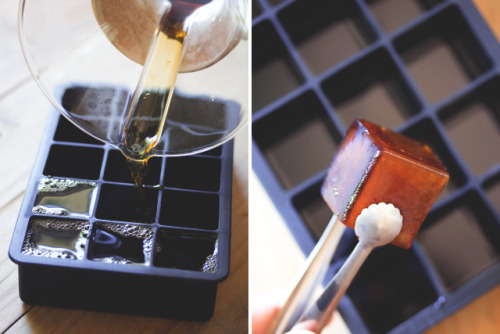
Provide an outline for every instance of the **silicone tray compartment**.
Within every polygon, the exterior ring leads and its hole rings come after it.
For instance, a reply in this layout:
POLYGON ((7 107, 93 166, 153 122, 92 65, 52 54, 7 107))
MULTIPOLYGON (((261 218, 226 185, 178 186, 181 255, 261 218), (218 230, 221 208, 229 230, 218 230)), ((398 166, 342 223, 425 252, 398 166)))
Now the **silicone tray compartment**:
MULTIPOLYGON (((253 139, 253 167, 305 254, 309 254, 333 214, 320 196, 320 188, 334 153, 350 123, 359 116, 428 144, 447 167, 451 177, 449 184, 437 200, 410 250, 403 250, 391 245, 375 250, 338 306, 352 333, 418 333, 438 322, 500 282, 500 151, 498 147, 500 128, 500 101, 497 93, 500 88, 500 45, 470 0, 346 0, 333 3, 317 0, 254 1, 253 29, 254 33, 254 76, 271 78, 254 81, 253 139), (278 57, 285 66, 287 75, 278 75, 263 64, 274 63, 278 57), (277 87, 283 90, 272 96, 268 93, 277 87), (268 45, 271 39, 272 51, 258 45, 268 45), (293 86, 285 80, 292 76, 293 86)), ((328 274, 329 278, 339 268, 358 240, 349 228, 342 238, 328 274)))
POLYGON ((25 195, 10 248, 10 257, 18 264, 20 296, 23 301, 30 303, 196 320, 208 320, 213 313, 218 283, 229 274, 229 258, 233 143, 229 142, 210 151, 187 157, 150 159, 145 184, 144 201, 140 200, 123 156, 119 151, 88 136, 54 111, 47 126, 25 195))

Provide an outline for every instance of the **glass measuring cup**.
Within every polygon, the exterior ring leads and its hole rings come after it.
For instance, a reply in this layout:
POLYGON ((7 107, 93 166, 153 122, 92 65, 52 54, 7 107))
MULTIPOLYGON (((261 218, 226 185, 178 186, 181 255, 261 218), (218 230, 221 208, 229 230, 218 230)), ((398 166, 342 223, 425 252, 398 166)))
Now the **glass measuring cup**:
POLYGON ((202 152, 230 140, 247 121, 248 42, 244 39, 247 29, 247 0, 178 1, 150 0, 123 1, 73 0, 22 0, 19 13, 20 37, 24 55, 33 76, 44 93, 54 106, 74 124, 94 137, 118 148, 130 158, 140 160, 155 156, 178 156, 202 152), (179 65, 171 79, 176 82, 167 88, 169 92, 161 104, 163 110, 134 114, 134 104, 143 97, 144 82, 153 71, 147 71, 152 52, 147 51, 156 37, 155 30, 163 20, 170 20, 165 14, 173 9, 183 11, 179 4, 193 4, 181 25, 188 31, 179 55, 179 65), (147 150, 135 152, 133 145, 125 143, 131 119, 136 121, 134 126, 140 130, 141 126, 156 129, 147 150), (51 10, 56 5, 59 11, 51 10))

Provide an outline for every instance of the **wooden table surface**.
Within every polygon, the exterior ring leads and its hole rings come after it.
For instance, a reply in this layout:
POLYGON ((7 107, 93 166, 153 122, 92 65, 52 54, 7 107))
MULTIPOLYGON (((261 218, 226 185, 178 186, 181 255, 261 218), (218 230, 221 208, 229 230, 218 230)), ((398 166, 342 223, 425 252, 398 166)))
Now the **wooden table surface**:
POLYGON ((18 296, 18 286, 17 267, 8 257, 8 249, 25 189, 40 141, 46 119, 51 107, 31 77, 23 57, 18 39, 17 26, 18 0, 0 0, 0 332, 5 333, 179 333, 248 333, 248 131, 244 130, 236 137, 233 182, 231 260, 229 277, 219 285, 214 316, 210 321, 204 322, 180 321, 165 319, 29 305, 22 303, 18 296))

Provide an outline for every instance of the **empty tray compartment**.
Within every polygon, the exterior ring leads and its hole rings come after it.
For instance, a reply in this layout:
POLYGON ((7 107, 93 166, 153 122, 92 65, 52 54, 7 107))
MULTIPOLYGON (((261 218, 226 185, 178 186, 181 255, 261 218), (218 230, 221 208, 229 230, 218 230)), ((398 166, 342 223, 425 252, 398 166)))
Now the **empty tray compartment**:
POLYGON ((395 0, 365 0, 374 16, 375 16, 379 24, 383 29, 385 31, 390 33, 409 23, 420 16, 435 5, 444 2, 441 0, 409 0, 405 1, 395 0))
POLYGON ((500 163, 500 148, 497 144, 500 140, 500 99, 497 92, 500 87, 500 78, 496 77, 456 103, 441 111, 440 115, 447 135, 450 139, 471 172, 476 175, 480 175, 486 172, 500 163))
POLYGON ((296 65, 290 56, 285 46, 270 21, 264 21, 253 27, 252 32, 253 47, 252 48, 252 110, 255 112, 286 94, 299 87, 304 81, 296 65))
POLYGON ((476 193, 469 192, 453 204, 441 209, 428 217, 416 239, 438 274, 447 290, 452 291, 460 287, 485 270, 499 261, 500 228, 496 223, 494 217, 489 211, 476 193))
POLYGON ((385 49, 378 49, 369 55, 341 70, 324 81, 322 85, 323 90, 331 102, 337 114, 346 129, 357 118, 362 118, 389 128, 393 128, 400 125, 413 115, 419 112, 421 106, 388 53, 385 49))
POLYGON ((435 104, 464 88, 467 84, 491 68, 492 64, 468 26, 457 7, 452 6, 439 13, 406 34, 398 38, 394 43, 404 62, 409 73, 428 102, 435 104))
POLYGON ((253 136, 267 161, 284 188, 289 189, 328 167, 331 162, 331 158, 336 149, 339 136, 316 95, 308 91, 255 123, 253 127, 253 136))
POLYGON ((278 17, 294 44, 296 49, 312 73, 316 75, 321 73, 353 55, 374 41, 376 37, 368 23, 354 2, 342 0, 338 1, 308 0, 298 0, 278 13, 278 17))

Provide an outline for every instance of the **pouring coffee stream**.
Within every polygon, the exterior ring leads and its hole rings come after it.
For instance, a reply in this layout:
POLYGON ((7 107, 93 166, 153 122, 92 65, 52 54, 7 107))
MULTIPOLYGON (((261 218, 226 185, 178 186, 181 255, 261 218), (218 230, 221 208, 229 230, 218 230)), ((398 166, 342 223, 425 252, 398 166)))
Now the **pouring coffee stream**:
MULTIPOLYGON (((211 12, 224 12, 225 1, 216 0, 165 1, 158 9, 158 2, 144 2, 139 22, 130 21, 130 15, 140 4, 117 6, 115 2, 93 0, 93 7, 95 15, 102 27, 112 25, 115 29, 106 29, 108 37, 120 51, 135 61, 144 64, 141 76, 130 103, 121 130, 120 141, 117 146, 127 158, 132 177, 138 189, 142 188, 142 180, 146 173, 147 160, 154 155, 153 150, 159 143, 163 133, 170 104, 172 100, 176 78, 179 71, 191 71, 204 68, 217 61, 234 48, 244 34, 239 30, 235 30, 234 34, 223 38, 206 35, 204 39, 216 39, 216 47, 208 48, 200 38, 201 31, 198 27, 208 24, 204 22, 211 12), (141 26, 139 32, 129 29, 129 23, 138 24, 145 20, 150 22, 154 16, 162 12, 161 18, 151 38, 151 25, 141 26), (190 27, 194 25, 193 39, 196 43, 187 44, 190 27), (146 58, 144 59, 145 40, 151 40, 146 58), (126 31, 120 35, 116 34, 116 29, 126 31)), ((212 21, 215 30, 223 29, 226 24, 226 19, 212 21)))
POLYGON ((167 9, 162 18, 152 41, 140 80, 132 99, 126 120, 122 130, 122 138, 119 147, 126 156, 136 187, 142 189, 142 180, 146 172, 147 162, 153 149, 158 143, 162 134, 174 88, 183 46, 188 30, 186 19, 199 5, 184 2, 175 2, 167 9))

